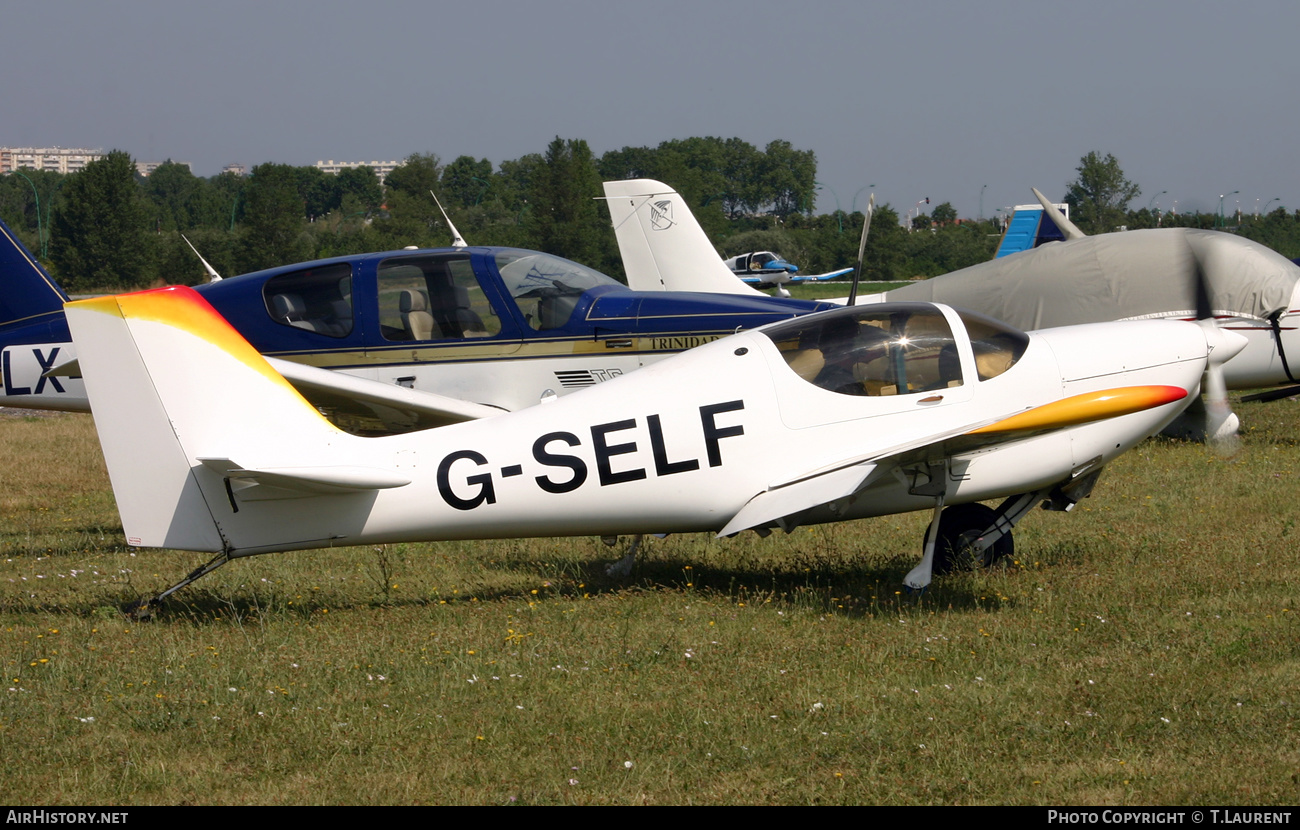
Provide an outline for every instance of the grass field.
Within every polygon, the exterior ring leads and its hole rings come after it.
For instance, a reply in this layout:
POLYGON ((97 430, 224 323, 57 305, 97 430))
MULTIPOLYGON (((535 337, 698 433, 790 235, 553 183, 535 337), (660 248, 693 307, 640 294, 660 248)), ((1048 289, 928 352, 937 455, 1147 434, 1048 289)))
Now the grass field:
POLYGON ((915 563, 926 517, 913 515, 722 542, 703 535, 653 540, 627 582, 602 576, 614 552, 591 539, 396 546, 282 554, 237 561, 179 594, 149 623, 127 620, 120 607, 179 578, 204 556, 126 547, 88 416, 27 417, 0 409, 0 449, 7 463, 0 504, 0 749, 6 761, 0 799, 11 804, 990 804, 1294 804, 1300 801, 1300 564, 1296 557, 1300 403, 1237 406, 1246 425, 1242 455, 1228 463, 1195 445, 1151 440, 1107 468, 1093 496, 1071 514, 1032 513, 1017 530, 1017 556, 1004 568, 940 579, 919 601, 898 593, 903 575, 915 563))

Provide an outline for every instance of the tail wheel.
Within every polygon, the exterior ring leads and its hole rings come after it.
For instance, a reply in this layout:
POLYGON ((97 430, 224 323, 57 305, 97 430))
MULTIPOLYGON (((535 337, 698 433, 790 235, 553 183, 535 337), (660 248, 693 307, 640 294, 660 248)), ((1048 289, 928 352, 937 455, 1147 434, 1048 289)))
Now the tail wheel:
POLYGON ((937 534, 933 569, 935 574, 944 574, 992 566, 998 559, 1014 554, 1014 542, 1010 532, 1005 533, 994 544, 977 556, 970 548, 983 533, 992 527, 997 518, 997 511, 980 503, 970 503, 945 508, 941 515, 937 534))

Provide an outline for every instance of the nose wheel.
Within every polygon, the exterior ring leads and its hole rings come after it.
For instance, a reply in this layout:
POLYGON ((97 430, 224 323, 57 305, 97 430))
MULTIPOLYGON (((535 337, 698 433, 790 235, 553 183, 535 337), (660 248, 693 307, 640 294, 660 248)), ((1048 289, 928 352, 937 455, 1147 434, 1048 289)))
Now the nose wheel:
POLYGON ((997 524, 998 512, 989 507, 978 503, 949 506, 941 514, 935 542, 933 572, 940 575, 989 567, 998 560, 1014 553, 1014 541, 1009 529, 1001 534, 991 545, 984 546, 977 543, 997 524))

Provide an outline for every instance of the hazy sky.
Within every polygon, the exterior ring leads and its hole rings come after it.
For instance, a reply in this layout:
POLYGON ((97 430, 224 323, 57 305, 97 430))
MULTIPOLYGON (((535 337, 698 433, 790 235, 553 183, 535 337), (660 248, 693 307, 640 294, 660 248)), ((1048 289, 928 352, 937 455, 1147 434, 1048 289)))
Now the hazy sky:
POLYGON ((1300 5, 1294 2, 919 2, 720 0, 620 2, 371 0, 367 2, 3 2, 0 145, 53 145, 127 149, 136 159, 189 161, 198 175, 214 175, 226 163, 401 159, 414 152, 434 152, 447 162, 464 153, 498 162, 542 150, 554 136, 586 139, 595 153, 692 136, 738 136, 760 147, 779 137, 817 153, 820 212, 864 204, 870 188, 902 213, 926 195, 971 217, 982 212, 1032 200, 1031 185, 1058 199, 1085 152, 1113 153, 1143 192, 1132 206, 1215 210, 1220 195, 1239 189, 1225 204, 1251 212, 1276 197, 1290 209, 1300 208, 1300 166, 1295 161, 1300 104, 1296 51, 1300 5))

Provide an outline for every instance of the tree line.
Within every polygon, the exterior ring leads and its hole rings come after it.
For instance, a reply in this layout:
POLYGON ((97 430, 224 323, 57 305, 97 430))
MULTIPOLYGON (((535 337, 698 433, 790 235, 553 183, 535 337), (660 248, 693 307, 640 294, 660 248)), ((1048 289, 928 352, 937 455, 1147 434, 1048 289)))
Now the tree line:
MULTIPOLYGON (((626 147, 595 157, 584 140, 555 138, 544 151, 498 164, 464 155, 445 164, 434 154, 413 154, 387 176, 382 187, 371 168, 361 167, 332 176, 316 168, 270 163, 255 166, 249 175, 194 176, 186 166, 166 162, 147 177, 138 176, 129 153, 116 150, 69 176, 31 170, 0 177, 0 215, 69 291, 136 288, 161 283, 193 284, 205 278, 182 233, 223 276, 336 255, 450 244, 449 232, 432 194, 436 193, 470 244, 518 246, 559 254, 620 277, 623 269, 600 189, 603 180, 645 177, 664 181, 681 193, 723 256, 773 249, 811 274, 854 264, 863 216, 860 211, 814 214, 816 161, 814 153, 777 140, 761 149, 739 139, 695 138, 667 141, 655 147, 626 147)), ((947 202, 903 228, 890 205, 877 207, 863 265, 865 279, 894 280, 937 275, 991 258, 1001 230, 996 221, 962 220, 947 202)), ((1158 216, 1147 210, 1129 211, 1126 205, 1138 194, 1112 158, 1088 154, 1067 193, 1076 221, 1087 230, 1179 224, 1203 227, 1219 224, 1218 217, 1200 215, 1158 216)), ((1242 218, 1235 229, 1291 256, 1300 256, 1300 216, 1279 208, 1263 218, 1242 218)))

